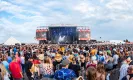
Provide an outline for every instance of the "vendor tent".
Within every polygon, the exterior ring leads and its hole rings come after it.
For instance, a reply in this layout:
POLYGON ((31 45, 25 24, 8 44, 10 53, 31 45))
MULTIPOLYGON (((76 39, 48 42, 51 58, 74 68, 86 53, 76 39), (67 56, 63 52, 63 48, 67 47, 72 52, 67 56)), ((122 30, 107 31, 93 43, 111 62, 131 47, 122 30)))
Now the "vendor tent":
POLYGON ((6 45, 10 45, 21 44, 21 42, 16 39, 12 37, 11 37, 3 44, 6 45))
POLYGON ((110 40, 110 43, 115 44, 125 44, 125 42, 121 40, 110 40))

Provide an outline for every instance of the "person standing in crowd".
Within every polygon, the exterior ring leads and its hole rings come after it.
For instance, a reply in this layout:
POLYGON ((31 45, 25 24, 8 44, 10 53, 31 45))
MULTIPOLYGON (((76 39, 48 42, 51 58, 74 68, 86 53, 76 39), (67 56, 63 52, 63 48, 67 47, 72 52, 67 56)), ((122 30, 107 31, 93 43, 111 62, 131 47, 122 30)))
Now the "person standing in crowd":
POLYGON ((7 56, 7 61, 8 63, 12 62, 12 58, 9 52, 7 56))
MULTIPOLYGON (((96 68, 97 64, 97 61, 96 60, 92 58, 92 59, 91 61, 90 57, 88 57, 88 61, 86 63, 86 68, 92 67, 96 68)), ((87 59, 87 58, 86 57, 86 59, 87 59)))
POLYGON ((97 58, 94 51, 90 53, 92 54, 90 56, 92 61, 96 61, 97 59, 97 58))
POLYGON ((99 63, 97 66, 97 70, 96 75, 97 73, 96 78, 96 80, 105 80, 105 74, 106 76, 105 71, 104 64, 103 63, 99 63))
MULTIPOLYGON (((9 62, 13 60, 11 58, 10 60, 7 56, 6 58, 6 55, 3 55, 2 59, 3 57, 2 62, 2 63, 6 69, 9 74, 10 74, 9 66, 8 59, 9 61, 9 62)), ((12 76, 11 75, 9 76, 10 80, 12 80, 12 76)))
POLYGON ((37 57, 39 58, 37 59, 44 60, 44 52, 42 51, 38 52, 40 53, 37 57))
POLYGON ((99 51, 98 61, 102 63, 105 63, 105 57, 103 53, 105 52, 99 51))
POLYGON ((129 73, 124 77, 123 76, 122 80, 133 80, 133 65, 130 65, 128 68, 127 72, 129 73))
POLYGON ((11 80, 9 79, 10 75, 3 64, 0 64, 0 68, 1 72, 0 71, 1 75, 0 73, 2 80, 11 80))
POLYGON ((9 63, 7 61, 6 55, 3 55, 3 59, 2 63, 8 72, 9 72, 9 63))
POLYGON ((58 80, 71 80, 77 77, 76 76, 76 75, 74 71, 69 69, 68 70, 69 63, 70 63, 68 59, 66 59, 62 61, 62 69, 56 71, 54 75, 54 78, 58 80))
POLYGON ((119 56, 116 51, 114 51, 113 62, 113 68, 115 69, 118 65, 119 56))
POLYGON ((85 57, 82 53, 80 56, 80 66, 81 67, 80 70, 81 68, 80 73, 79 75, 85 77, 85 72, 86 66, 85 57))
POLYGON ((9 49, 9 54, 12 55, 13 53, 13 48, 11 46, 9 49))
POLYGON ((16 55, 17 49, 15 46, 13 49, 14 55, 16 55))
POLYGON ((23 75, 25 71, 25 59, 24 54, 21 54, 21 57, 20 57, 22 69, 23 75))
POLYGON ((62 55, 58 53, 55 55, 55 61, 53 61, 54 71, 55 72, 57 70, 61 69, 61 65, 60 64, 62 61, 62 55))
POLYGON ((21 67, 19 63, 17 61, 16 57, 13 56, 13 60, 9 65, 9 69, 14 80, 22 80, 23 76, 21 69, 21 67))
POLYGON ((29 53, 27 50, 25 54, 24 53, 25 59, 25 61, 28 61, 29 58, 32 57, 32 52, 31 54, 29 50, 29 53))
POLYGON ((33 64, 32 61, 33 63, 33 58, 31 56, 28 60, 27 62, 26 60, 25 67, 25 71, 27 76, 29 80, 33 80, 32 76, 31 78, 32 74, 30 71, 30 70, 33 64))
POLYGON ((43 72, 43 68, 44 60, 44 53, 42 58, 41 56, 39 59, 40 61, 39 67, 40 75, 40 79, 42 79, 43 75, 42 70, 43 72))
POLYGON ((130 61, 131 63, 131 58, 129 56, 123 63, 121 67, 120 68, 120 75, 119 80, 120 80, 125 76, 127 75, 127 71, 129 66, 130 61))
POLYGON ((53 65, 51 59, 48 57, 47 56, 44 60, 43 66, 41 70, 42 74, 43 77, 46 78, 53 78, 54 73, 53 69, 53 65))
POLYGON ((86 66, 85 57, 82 53, 80 56, 80 60, 81 64, 80 62, 82 68, 85 69, 86 66))
POLYGON ((32 66, 30 70, 30 71, 32 74, 32 76, 31 76, 34 80, 38 80, 40 78, 40 74, 39 65, 40 64, 39 60, 35 59, 34 58, 32 66))
POLYGON ((86 72, 86 80, 98 80, 96 78, 96 74, 97 70, 93 67, 89 67, 86 72))
POLYGON ((77 51, 76 48, 73 55, 77 58, 75 59, 79 59, 78 49, 77 51))
POLYGON ((107 52, 108 58, 107 57, 105 67, 106 71, 109 71, 113 69, 113 59, 111 55, 111 53, 107 52))
POLYGON ((36 54, 37 53, 33 54, 33 60, 38 60, 38 58, 36 54))
POLYGON ((15 55, 17 62, 21 65, 20 53, 16 52, 16 55, 15 55))
MULTIPOLYGON (((76 59, 77 58, 73 57, 71 63, 69 65, 69 69, 73 70, 75 73, 78 78, 79 76, 80 66, 81 65, 77 64, 76 59)), ((69 59, 69 61, 70 61, 70 60, 69 59)))

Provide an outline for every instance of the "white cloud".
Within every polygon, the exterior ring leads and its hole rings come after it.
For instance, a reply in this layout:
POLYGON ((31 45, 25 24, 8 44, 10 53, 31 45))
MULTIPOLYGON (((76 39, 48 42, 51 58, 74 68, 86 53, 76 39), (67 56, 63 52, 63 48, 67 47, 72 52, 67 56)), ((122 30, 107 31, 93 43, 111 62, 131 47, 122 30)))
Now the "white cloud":
MULTIPOLYGON (((106 35, 106 39, 110 39, 106 34, 106 30, 104 33, 104 30, 109 28, 111 31, 111 29, 115 29, 117 30, 122 29, 119 31, 128 30, 132 29, 133 24, 130 24, 130 23, 133 19, 132 9, 133 5, 132 0, 107 0, 109 1, 103 0, 99 0, 98 2, 83 0, 77 0, 76 2, 72 0, 64 0, 60 1, 56 0, 52 1, 53 0, 48 1, 26 0, 11 0, 10 2, 4 1, 3 0, 0 4, 0 13, 3 11, 13 14, 13 16, 9 16, 9 18, 6 18, 6 15, 1 17, 0 18, 0 36, 1 36, 4 38, 0 39, 0 41, 4 41, 6 39, 11 36, 14 36, 23 42, 35 42, 34 38, 35 36, 35 31, 38 26, 43 26, 53 24, 71 24, 82 25, 86 25, 90 26, 92 30, 92 34, 94 38, 99 36, 101 35, 105 37, 106 35), (22 19, 23 21, 22 23, 18 23, 19 19, 22 19), (14 20, 14 18, 17 18, 17 20, 14 20)), ((116 37, 121 39, 121 37, 123 34, 121 35, 119 34, 120 37, 116 37)), ((109 36, 111 36, 112 38, 116 38, 110 35, 109 36)), ((111 32, 113 36, 114 34, 116 34, 111 32)), ((132 40, 133 40, 130 36, 129 38, 132 40)), ((129 35, 130 33, 131 32, 127 33, 129 35)))
POLYGON ((101 3, 105 1, 104 0, 100 0, 101 3))
POLYGON ((90 4, 83 2, 79 4, 74 7, 74 9, 82 13, 94 12, 96 9, 95 7, 91 6, 88 5, 90 4))
MULTIPOLYGON (((131 5, 129 5, 133 3, 128 3, 132 0, 109 0, 111 1, 107 4, 106 5, 108 8, 116 10, 127 10, 131 8, 131 5)), ((133 5, 132 4, 132 6, 133 6, 133 5)))
POLYGON ((10 3, 5 1, 1 1, 0 6, 0 11, 7 11, 13 13, 18 13, 19 11, 19 13, 23 11, 22 7, 15 5, 14 5, 10 3))

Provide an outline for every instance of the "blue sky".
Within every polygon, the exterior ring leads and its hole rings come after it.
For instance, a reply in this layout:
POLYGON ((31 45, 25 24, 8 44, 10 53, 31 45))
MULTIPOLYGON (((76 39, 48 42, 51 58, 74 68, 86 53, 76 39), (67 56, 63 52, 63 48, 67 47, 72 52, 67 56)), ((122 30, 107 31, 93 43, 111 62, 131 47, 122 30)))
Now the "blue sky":
POLYGON ((35 35, 35 31, 38 25, 39 26, 43 26, 53 24, 75 24, 81 26, 88 26, 91 30, 91 34, 92 38, 99 39, 101 36, 103 40, 121 40, 128 39, 133 42, 133 0, 0 0, 0 43, 2 43, 6 40, 11 36, 12 36, 21 41, 22 42, 36 42, 35 38, 34 40, 35 35))

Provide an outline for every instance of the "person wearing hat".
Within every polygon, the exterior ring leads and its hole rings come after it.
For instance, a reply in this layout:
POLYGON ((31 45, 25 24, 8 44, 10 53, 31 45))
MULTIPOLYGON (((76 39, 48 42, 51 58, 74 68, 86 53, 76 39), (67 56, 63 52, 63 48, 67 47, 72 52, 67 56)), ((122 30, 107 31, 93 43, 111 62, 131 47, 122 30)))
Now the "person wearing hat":
POLYGON ((39 52, 41 53, 37 56, 39 60, 42 60, 40 61, 44 60, 44 54, 43 53, 45 52, 39 52))
POLYGON ((104 63, 105 61, 105 57, 102 51, 99 51, 98 60, 100 62, 104 63))
POLYGON ((90 53, 92 57, 93 56, 96 54, 97 50, 96 49, 92 49, 90 53))
POLYGON ((62 61, 62 55, 58 53, 56 54, 54 59, 56 60, 54 62, 53 60, 54 72, 57 70, 61 69, 61 65, 60 64, 62 61))
POLYGON ((127 75, 127 71, 129 66, 130 61, 131 63, 131 58, 129 57, 125 60, 124 60, 122 65, 120 69, 120 75, 119 80, 122 80, 123 77, 127 75))
POLYGON ((71 63, 73 60, 72 60, 74 56, 72 55, 70 55, 68 59, 71 63))
POLYGON ((62 61, 61 66, 62 64, 62 69, 56 71, 54 75, 54 78, 57 80, 72 80, 77 77, 76 76, 76 75, 74 71, 69 69, 68 70, 69 63, 70 63, 68 59, 66 59, 62 61))
MULTIPOLYGON (((70 64, 69 65, 69 69, 73 70, 75 73, 77 77, 79 77, 80 65, 77 63, 76 58, 77 57, 73 57, 70 64)), ((69 59, 69 61, 70 61, 70 60, 69 59)))
POLYGON ((110 50, 107 50, 107 55, 112 55, 110 50))

